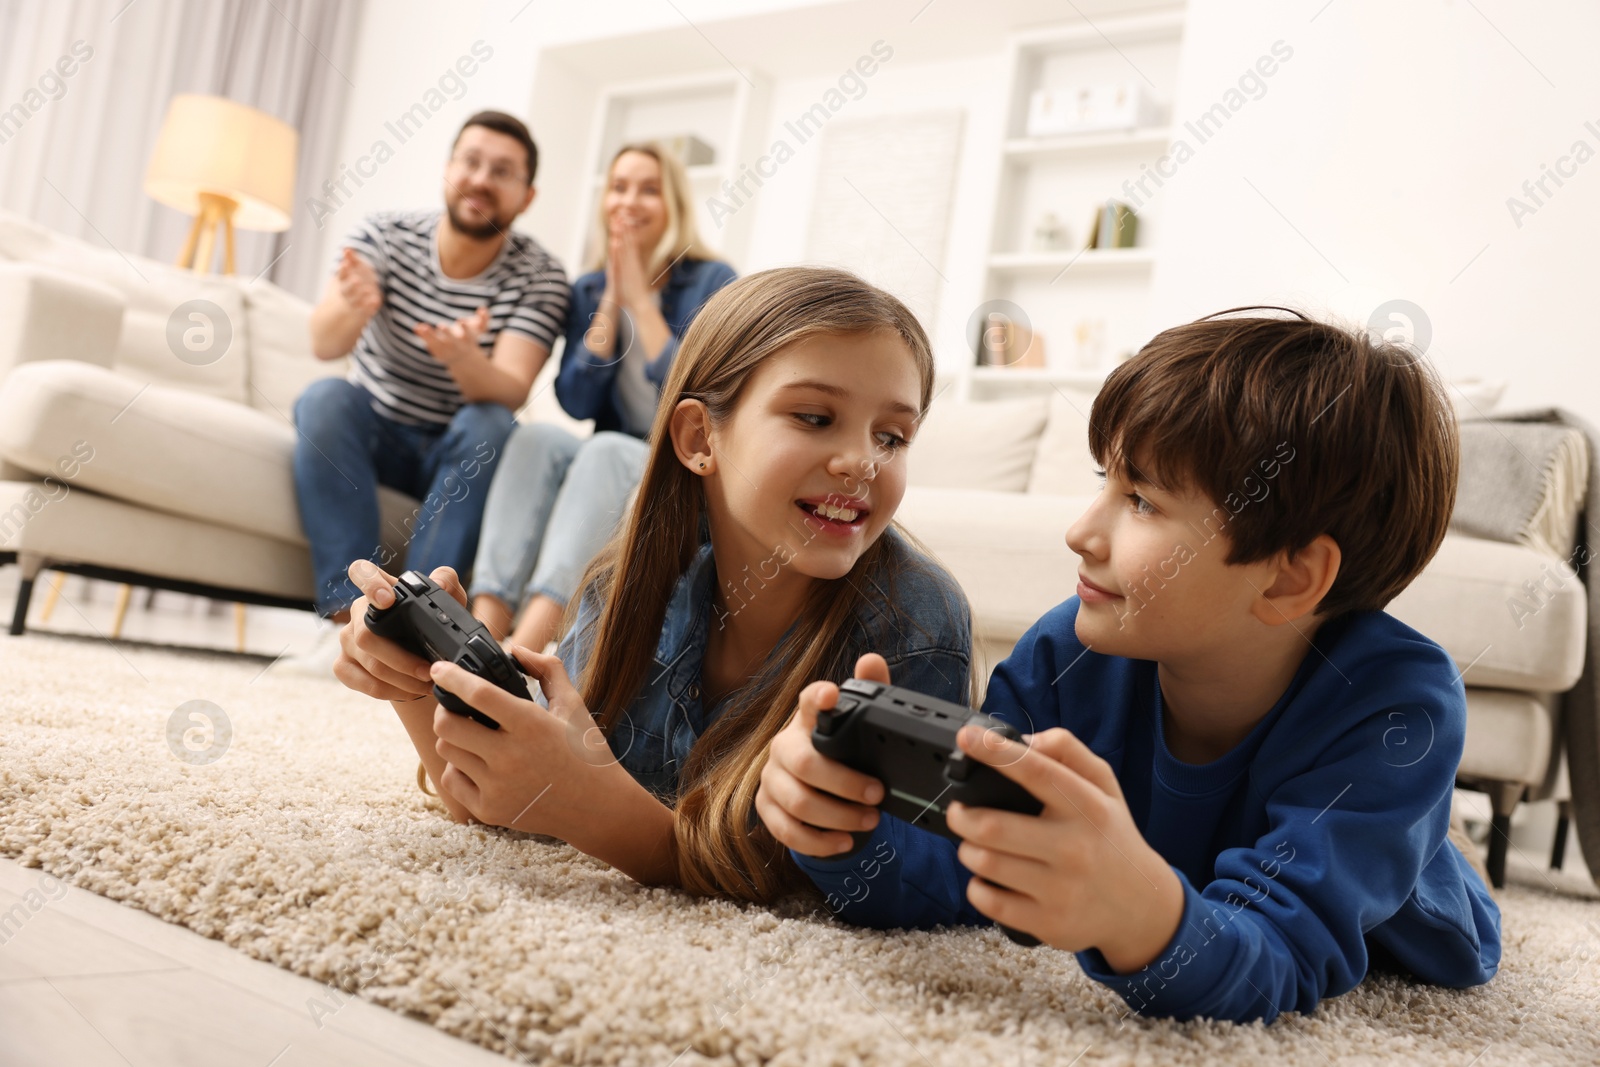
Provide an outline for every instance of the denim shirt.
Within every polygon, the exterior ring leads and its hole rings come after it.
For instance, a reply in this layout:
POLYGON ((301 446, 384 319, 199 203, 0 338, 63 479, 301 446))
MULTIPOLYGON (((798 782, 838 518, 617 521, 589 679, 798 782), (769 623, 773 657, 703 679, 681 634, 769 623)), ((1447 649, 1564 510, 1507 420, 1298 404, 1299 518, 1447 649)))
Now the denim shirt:
MULTIPOLYGON (((608 739, 619 762, 647 789, 670 805, 677 797, 680 773, 696 740, 745 690, 735 690, 709 709, 701 701, 701 673, 707 637, 715 620, 716 568, 710 544, 703 544, 672 591, 657 647, 639 694, 608 739)), ((893 527, 884 532, 903 568, 896 581, 894 603, 882 594, 883 576, 869 575, 869 608, 853 624, 851 664, 861 653, 878 652, 886 658, 893 683, 964 705, 971 699, 968 690, 971 648, 970 610, 963 591, 946 572, 915 550, 893 527)), ((590 654, 600 603, 585 589, 574 624, 556 650, 572 682, 582 690, 582 672, 590 654)), ((769 662, 767 670, 781 670, 781 664, 769 662)))
MULTIPOLYGON (((572 297, 565 324, 565 343, 554 391, 563 409, 575 419, 595 419, 595 431, 629 432, 613 389, 621 361, 617 353, 601 358, 590 351, 583 341, 593 316, 598 310, 605 285, 604 269, 581 276, 572 286, 572 297)), ((670 370, 680 339, 703 304, 737 275, 726 263, 714 260, 683 259, 676 263, 660 293, 660 311, 672 334, 661 352, 645 366, 645 375, 658 389, 670 370)))

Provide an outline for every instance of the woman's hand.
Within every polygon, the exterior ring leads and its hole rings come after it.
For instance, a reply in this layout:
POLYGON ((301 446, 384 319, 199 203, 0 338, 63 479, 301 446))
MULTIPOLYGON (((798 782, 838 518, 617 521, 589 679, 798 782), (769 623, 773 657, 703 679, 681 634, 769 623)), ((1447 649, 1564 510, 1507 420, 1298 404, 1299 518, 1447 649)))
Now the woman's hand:
MULTIPOLYGON (((874 806, 885 796, 883 783, 818 753, 810 740, 821 711, 835 707, 839 690, 836 684, 820 680, 803 689, 795 717, 773 740, 755 800, 755 808, 776 840, 799 853, 823 858, 847 852, 856 846, 850 833, 874 829, 880 817, 874 806)), ((857 661, 854 677, 890 684, 887 662, 877 654, 866 654, 857 661)))
MULTIPOLYGON (((431 694, 432 684, 428 662, 366 628, 365 618, 368 604, 384 609, 393 605, 395 579, 368 560, 355 560, 348 569, 348 576, 364 594, 352 604, 350 619, 340 633, 341 654, 333 667, 334 676, 352 690, 381 699, 399 702, 409 701, 431 694)), ((431 578, 464 605, 467 599, 455 572, 450 567, 439 567, 432 572, 431 578)))
POLYGON ((596 791, 638 787, 626 770, 621 767, 558 658, 513 645, 511 652, 525 671, 538 680, 549 708, 514 696, 452 663, 434 663, 431 676, 439 686, 500 723, 499 731, 439 707, 433 721, 437 753, 448 763, 439 782, 440 790, 482 823, 559 837, 582 848, 586 841, 611 828, 595 826, 596 791))
POLYGON ((639 247, 634 228, 622 221, 614 221, 610 229, 607 262, 607 287, 623 307, 635 312, 646 304, 653 306, 650 281, 646 277, 643 250, 639 247))

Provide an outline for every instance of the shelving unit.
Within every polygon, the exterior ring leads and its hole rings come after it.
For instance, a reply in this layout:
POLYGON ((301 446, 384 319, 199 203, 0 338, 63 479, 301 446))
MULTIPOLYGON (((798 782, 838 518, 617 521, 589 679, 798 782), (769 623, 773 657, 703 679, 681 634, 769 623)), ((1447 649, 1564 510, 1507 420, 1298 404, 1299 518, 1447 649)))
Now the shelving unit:
POLYGON ((1055 386, 1095 387, 1122 354, 1130 353, 1149 338, 1148 297, 1161 234, 1161 195, 1137 204, 1123 189, 1166 153, 1174 135, 1171 117, 1185 18, 1181 5, 1165 10, 1031 31, 1012 37, 1009 48, 1004 130, 981 300, 1006 301, 1020 308, 1045 345, 1046 368, 969 367, 961 377, 961 395, 974 399, 1033 393, 1055 386), (1030 96, 1039 88, 1137 81, 1162 111, 1155 124, 1135 128, 1046 137, 1028 137, 1026 125, 1030 96), (1094 215, 1112 197, 1133 205, 1139 218, 1135 248, 1083 249, 1094 215), (1068 248, 1039 251, 1030 238, 1044 213, 1053 212, 1067 229, 1068 248), (1102 338, 1098 352, 1080 343, 1079 336, 1102 338))
POLYGON ((1010 253, 992 253, 987 260, 989 272, 999 275, 1040 274, 1059 276, 1065 271, 1080 276, 1098 272, 1133 270, 1147 270, 1154 264, 1154 254, 1149 248, 1136 248, 1010 253))
POLYGON ((589 261, 595 216, 604 188, 607 168, 615 151, 625 143, 692 134, 713 146, 716 162, 686 168, 700 233, 707 244, 739 268, 746 250, 752 211, 735 210, 720 227, 707 217, 705 202, 720 190, 724 182, 736 180, 738 161, 752 155, 766 119, 769 84, 759 72, 724 69, 655 80, 614 83, 599 90, 585 158, 590 181, 585 184, 577 218, 581 220, 567 263, 576 266, 575 277, 589 261))

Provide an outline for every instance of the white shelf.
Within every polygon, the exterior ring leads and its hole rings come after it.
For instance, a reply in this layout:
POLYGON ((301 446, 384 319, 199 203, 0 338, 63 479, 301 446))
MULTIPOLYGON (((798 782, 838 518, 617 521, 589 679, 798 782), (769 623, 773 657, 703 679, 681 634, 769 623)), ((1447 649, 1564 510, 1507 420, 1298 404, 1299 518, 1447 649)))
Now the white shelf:
POLYGON ((1060 27, 1046 27, 1017 34, 1014 39, 1018 47, 1029 52, 1058 52, 1085 49, 1118 48, 1129 44, 1181 39, 1186 19, 1185 11, 1175 9, 1101 20, 1095 22, 1085 19, 1083 24, 1060 27))
POLYGON ((1132 149, 1165 149, 1170 142, 1172 135, 1171 127, 1152 127, 1140 129, 1108 131, 1043 138, 1017 138, 1006 141, 1003 150, 1007 159, 1019 162, 1029 162, 1065 158, 1084 153, 1132 149))
POLYGON ((1154 264, 1154 254, 1152 250, 1141 248, 1125 249, 1099 249, 1029 253, 998 253, 988 256, 988 267, 993 272, 1007 275, 1068 272, 1076 276, 1083 276, 1108 270, 1147 270, 1154 264))

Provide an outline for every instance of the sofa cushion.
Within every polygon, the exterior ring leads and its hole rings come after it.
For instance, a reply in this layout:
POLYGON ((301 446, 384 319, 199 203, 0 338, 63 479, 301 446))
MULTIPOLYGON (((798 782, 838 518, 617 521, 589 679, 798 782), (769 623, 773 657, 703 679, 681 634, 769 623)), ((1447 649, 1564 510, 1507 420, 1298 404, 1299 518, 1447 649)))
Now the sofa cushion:
MULTIPOLYGON (((64 493, 58 485, 42 491, 37 483, 0 482, 0 549, 41 554, 49 561, 94 565, 163 578, 310 601, 314 587, 308 549, 284 541, 112 499, 72 483, 64 493)), ((83 469, 91 469, 99 456, 83 469)))
POLYGON ((1467 728, 1464 749, 1457 778, 1486 782, 1519 782, 1535 786, 1542 784, 1549 768, 1554 727, 1552 712, 1537 695, 1527 692, 1473 687, 1467 690, 1467 728))
POLYGON ((247 403, 260 410, 287 419, 291 416, 293 404, 311 382, 326 377, 344 377, 348 370, 348 357, 327 361, 317 360, 312 351, 309 324, 311 305, 266 280, 255 280, 243 288, 248 361, 247 403))
POLYGON ((1043 397, 1012 400, 969 402, 943 397, 936 398, 915 434, 908 456, 908 485, 931 488, 984 489, 1021 494, 1026 489, 1048 413, 1048 403, 1043 397))
POLYGON ((1048 421, 1039 439, 1036 457, 1026 489, 1029 494, 1052 494, 1064 496, 1092 496, 1098 493, 1100 486, 1095 463, 1088 444, 1088 420, 1096 393, 1094 389, 1057 385, 1049 398, 1048 421))
POLYGON ((0 213, 0 259, 37 263, 105 284, 120 293, 127 300, 119 340, 111 362, 114 368, 144 383, 161 383, 240 402, 247 398, 245 313, 240 283, 236 279, 195 273, 139 256, 125 255, 53 231, 12 214, 0 213), (185 306, 200 300, 203 305, 185 306))
POLYGON ((1561 560, 1521 546, 1451 533, 1427 568, 1386 608, 1391 614, 1441 644, 1464 670, 1465 685, 1563 693, 1575 683, 1583 665, 1587 620, 1587 600, 1583 584, 1561 560))
POLYGON ((1090 499, 912 485, 906 493, 895 518, 931 551, 950 571, 967 594, 973 610, 976 638, 990 643, 1013 642, 1051 608, 1075 594, 1079 559, 1065 544, 1065 530, 1089 507, 1090 499))
POLYGON ((0 376, 20 362, 51 359, 76 359, 109 366, 120 336, 125 300, 117 290, 84 277, 34 263, 0 262, 0 376))
POLYGON ((169 386, 147 385, 120 373, 71 359, 25 363, 0 382, 0 453, 11 463, 45 475, 81 441, 93 451, 93 459, 83 462, 73 484, 124 500, 304 546, 292 480, 293 428, 282 419, 233 402, 169 386))

